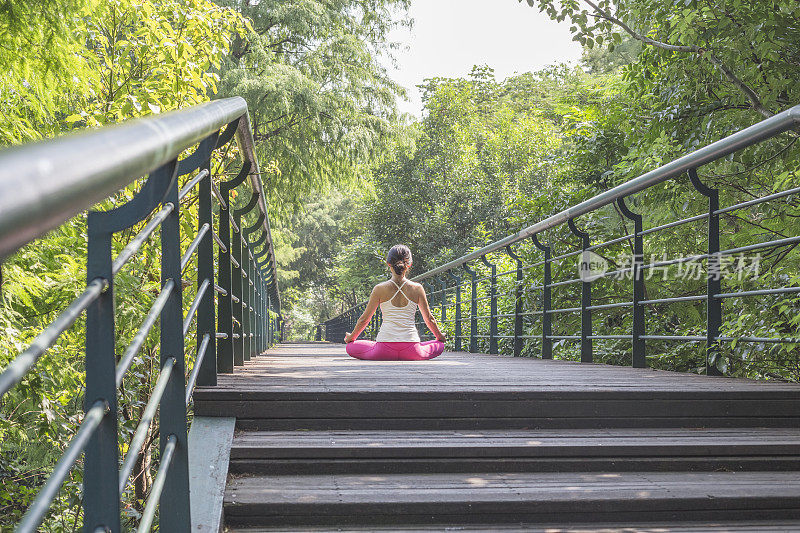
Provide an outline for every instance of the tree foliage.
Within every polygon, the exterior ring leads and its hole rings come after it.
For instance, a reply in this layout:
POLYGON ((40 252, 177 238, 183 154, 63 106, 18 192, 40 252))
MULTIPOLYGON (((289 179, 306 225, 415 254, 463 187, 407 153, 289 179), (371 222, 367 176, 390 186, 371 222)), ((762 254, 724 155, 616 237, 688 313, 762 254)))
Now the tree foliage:
POLYGON ((0 144, 13 144, 60 133, 73 127, 94 127, 128 118, 156 113, 202 102, 215 92, 219 76, 217 71, 234 35, 245 31, 245 22, 235 11, 217 6, 209 0, 157 0, 141 2, 130 0, 59 0, 52 2, 19 2, 11 0, 0 7, 0 71, 7 73, 0 78, 0 99, 6 118, 0 125, 0 144))
POLYGON ((754 113, 767 117, 799 100, 800 90, 790 81, 797 72, 800 41, 800 5, 793 0, 712 2, 705 0, 687 0, 672 2, 657 0, 526 0, 531 7, 535 6, 557 21, 569 20, 574 38, 589 49, 606 44, 612 48, 623 42, 623 35, 643 43, 638 61, 626 71, 632 88, 654 99, 658 111, 673 119, 687 113, 707 113, 711 111, 750 110, 745 119, 753 120, 754 113))
POLYGON ((390 53, 394 45, 388 41, 389 31, 398 25, 408 24, 404 14, 411 0, 265 0, 249 3, 236 0, 218 0, 220 4, 234 7, 252 21, 252 30, 238 37, 222 68, 221 95, 241 95, 248 101, 256 143, 262 160, 278 162, 281 171, 268 182, 272 204, 279 213, 291 211, 309 194, 331 185, 348 183, 367 171, 369 164, 379 158, 396 128, 395 100, 404 91, 389 78, 378 56, 390 53))
MULTIPOLYGON (((27 31, 41 22, 40 32, 51 31, 52 59, 44 45, 27 48, 18 57, 0 56, 3 68, 16 68, 15 63, 43 66, 47 58, 49 71, 36 71, 40 78, 21 79, 28 71, 14 70, 1 83, 28 85, 28 92, 3 89, 0 95, 16 103, 0 126, 4 142, 12 143, 38 136, 48 136, 80 126, 94 126, 197 104, 212 95, 216 78, 212 68, 221 63, 234 33, 243 31, 245 23, 237 13, 204 0, 154 0, 140 1, 116 0, 102 3, 33 3, 19 10, 13 2, 4 4, 14 11, 14 16, 31 15, 33 20, 16 29, 27 31), (35 13, 47 14, 53 11, 65 19, 48 26, 47 17, 37 21, 35 13), (40 107, 30 107, 26 102, 41 99, 40 107), (81 40, 62 35, 61 31, 81 36, 81 40), (59 57, 63 52, 71 55, 62 62, 59 57)), ((0 529, 4 530, 20 520, 75 431, 83 412, 85 324, 81 320, 64 334, 17 387, 5 395, 0 406, 0 478, 0 529)), ((4 367, 84 289, 86 261, 86 217, 77 216, 46 236, 23 248, 4 263, 0 302, 0 369, 4 367)), ((134 261, 116 276, 118 355, 122 354, 160 288, 160 245, 157 236, 146 243, 134 261)), ((120 451, 125 452, 157 376, 158 331, 156 326, 143 346, 141 357, 133 365, 120 391, 120 451)), ((125 498, 126 528, 136 522, 151 484, 158 445, 158 426, 153 424, 135 469, 135 483, 125 498)), ((81 467, 74 468, 42 528, 48 532, 73 531, 80 525, 81 467)), ((130 200, 141 185, 139 181, 97 207, 103 210, 130 200)), ((182 219, 184 237, 195 235, 196 204, 190 204, 182 219)), ((114 245, 117 254, 142 225, 116 235, 114 245)), ((219 163, 223 172, 233 156, 219 163)))
POLYGON ((28 141, 58 132, 57 116, 64 106, 70 103, 70 95, 79 95, 88 92, 96 79, 95 74, 88 66, 81 55, 83 44, 79 37, 79 30, 85 27, 85 20, 98 3, 90 0, 60 0, 32 2, 25 0, 6 0, 0 4, 0 106, 3 110, 3 119, 0 123, 0 146, 28 141))
MULTIPOLYGON (((800 101, 795 89, 785 82, 797 76, 796 48, 800 44, 795 2, 727 2, 723 3, 642 1, 608 2, 538 0, 533 2, 557 21, 570 21, 575 38, 585 45, 583 70, 557 66, 496 82, 487 68, 476 69, 469 78, 427 80, 425 87, 425 117, 413 128, 417 135, 414 147, 401 146, 374 172, 353 216, 351 246, 343 248, 342 257, 362 254, 352 269, 338 273, 339 284, 357 289, 345 304, 361 301, 382 271, 380 261, 365 269, 369 255, 402 241, 415 251, 415 274, 443 263, 726 136, 800 101)), ((796 133, 790 132, 702 168, 700 178, 710 186, 720 188, 722 205, 730 205, 797 186, 800 164, 796 133)), ((784 199, 722 215, 721 247, 732 248, 800 234, 796 200, 784 199)), ((777 297, 737 299, 735 314, 726 302, 725 336, 796 337, 796 299, 777 297)), ((735 342, 723 343, 723 355, 712 362, 733 375, 799 380, 797 345, 735 342)), ((704 213, 708 202, 682 177, 645 191, 628 200, 634 211, 643 213, 645 228, 704 213)), ((794 246, 764 250, 758 280, 727 278, 725 291, 795 285, 800 260, 794 246)), ((706 314, 701 303, 687 302, 655 306, 648 316, 648 333, 666 335, 704 335, 706 314)), ((703 222, 648 235, 645 244, 646 258, 672 258, 702 253, 706 246, 703 222)), ((699 372, 705 363, 703 347, 689 343, 649 342, 648 351, 653 367, 699 372)), ((579 219, 578 226, 590 233, 593 244, 631 233, 630 222, 610 206, 579 219)), ((664 281, 659 274, 646 282, 647 298, 704 294, 705 278, 678 278, 675 266, 664 281)), ((593 333, 603 335, 630 331, 630 314, 625 308, 594 314, 593 333)), ((597 305, 630 299, 630 282, 603 280, 594 283, 592 298, 597 305)), ((630 364, 630 343, 620 340, 594 343, 596 360, 630 364)), ((559 254, 577 250, 580 242, 562 226, 542 236, 559 254)), ((623 266, 632 244, 625 240, 602 250, 613 269, 623 266)), ((568 286, 558 289, 553 306, 574 307, 578 294, 568 286)), ((576 316, 558 314, 558 330, 565 335, 579 330, 576 316)), ((577 358, 576 344, 563 340, 557 343, 558 357, 577 358)), ((540 253, 524 242, 517 250, 530 264, 541 260, 540 253)), ((556 281, 574 278, 573 263, 553 267, 556 281)), ((503 252, 490 255, 500 271, 513 269, 513 263, 503 252)), ((541 285, 541 272, 534 267, 526 271, 526 287, 541 285)), ((540 320, 527 319, 525 334, 541 335, 540 320)), ((513 313, 513 299, 502 296, 500 314, 513 313)), ((527 310, 541 309, 532 288, 527 310)), ((514 287, 502 280, 497 292, 505 294, 514 287)), ((478 315, 488 315, 488 302, 482 299, 478 315)), ((486 268, 476 263, 480 276, 488 274, 486 268)), ((501 329, 509 329, 508 318, 501 320, 501 329)), ((510 345, 501 340, 501 350, 510 351, 510 345)))

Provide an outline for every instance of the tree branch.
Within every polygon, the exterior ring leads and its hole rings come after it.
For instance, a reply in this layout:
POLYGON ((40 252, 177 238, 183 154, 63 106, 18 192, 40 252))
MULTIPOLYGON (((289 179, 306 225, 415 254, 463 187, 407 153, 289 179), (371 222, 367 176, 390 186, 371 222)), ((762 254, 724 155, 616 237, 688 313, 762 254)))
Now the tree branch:
POLYGON ((702 57, 706 58, 735 86, 742 91, 751 103, 752 108, 767 118, 774 115, 762 103, 756 92, 740 79, 717 57, 703 48, 695 45, 674 45, 656 40, 638 33, 618 18, 603 10, 591 0, 582 0, 594 10, 597 16, 620 27, 633 38, 645 44, 669 51, 699 54, 702 57))
POLYGON ((741 80, 725 65, 712 53, 705 54, 707 55, 709 61, 721 71, 725 77, 745 94, 751 102, 753 109, 760 113, 766 118, 773 116, 773 113, 764 107, 759 97, 752 88, 748 86, 741 80))

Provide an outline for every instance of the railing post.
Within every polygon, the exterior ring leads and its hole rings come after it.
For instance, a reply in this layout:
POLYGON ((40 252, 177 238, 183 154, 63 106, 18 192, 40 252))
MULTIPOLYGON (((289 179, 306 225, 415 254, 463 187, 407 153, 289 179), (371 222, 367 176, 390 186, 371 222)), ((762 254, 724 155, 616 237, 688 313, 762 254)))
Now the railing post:
POLYGON ((258 286, 258 273, 255 262, 253 259, 251 248, 250 253, 250 315, 250 356, 255 357, 258 353, 258 291, 256 290, 258 286))
POLYGON ((253 321, 252 325, 253 331, 253 341, 252 346, 253 352, 253 356, 257 356, 260 352, 259 342, 260 340, 260 317, 261 313, 260 306, 260 290, 261 276, 255 261, 253 261, 252 266, 253 276, 254 274, 253 285, 253 321))
POLYGON ((720 355, 717 337, 722 323, 722 300, 714 296, 721 292, 722 271, 720 267, 720 258, 719 253, 720 249, 719 226, 719 189, 709 187, 702 183, 698 177, 696 169, 692 168, 688 172, 691 182, 698 192, 707 197, 709 202, 708 229, 707 298, 707 332, 706 371, 707 375, 721 376, 723 374, 718 367, 718 359, 720 355))
POLYGON ((266 306, 267 304, 265 295, 266 285, 264 278, 263 270, 259 268, 260 275, 259 280, 260 293, 259 296, 260 314, 258 324, 259 322, 259 342, 258 346, 259 354, 263 354, 266 349, 265 334, 266 325, 265 323, 267 315, 266 306))
POLYGON ((234 363, 235 367, 244 365, 244 354, 242 344, 243 337, 242 332, 242 300, 243 302, 242 291, 243 287, 242 280, 242 259, 241 218, 235 216, 239 210, 233 210, 231 242, 232 253, 231 257, 234 262, 231 273, 232 273, 231 285, 232 289, 232 305, 233 337, 232 342, 234 363))
MULTIPOLYGON (((86 387, 85 400, 87 409, 102 400, 108 408, 98 428, 92 435, 86 448, 83 493, 84 531, 120 531, 119 485, 116 379, 113 264, 111 258, 111 241, 114 233, 130 227, 145 218, 163 199, 173 205, 173 214, 177 209, 177 162, 173 161, 153 171, 142 188, 133 199, 123 205, 108 211, 88 213, 88 248, 87 275, 90 282, 99 279, 105 280, 106 290, 87 308, 86 337, 86 387)), ((173 299, 171 311, 178 317, 171 317, 178 325, 178 340, 183 348, 182 322, 183 314, 180 305, 176 308, 173 299)), ((173 255, 177 257, 178 282, 180 279, 180 250, 176 245, 173 255)), ((181 390, 179 404, 185 408, 184 395, 181 390)), ((178 228, 174 218, 167 218, 174 228, 178 228)), ((162 322, 167 311, 166 305, 162 310, 162 322)))
POLYGON ((232 248, 231 214, 230 191, 239 185, 247 178, 251 166, 250 162, 245 162, 238 175, 232 180, 220 184, 221 200, 219 214, 219 229, 218 236, 224 247, 219 250, 218 257, 218 283, 225 292, 218 298, 218 331, 226 336, 220 340, 218 345, 217 360, 218 373, 232 373, 235 365, 233 342, 233 295, 232 248))
POLYGON ((265 309, 265 300, 264 298, 265 284, 262 270, 261 270, 256 263, 256 267, 259 273, 259 292, 258 296, 259 304, 258 329, 258 335, 259 335, 257 347, 259 355, 263 353, 265 349, 264 342, 264 331, 265 309))
POLYGON ((258 310, 257 291, 258 273, 252 253, 252 249, 248 243, 249 252, 248 256, 250 259, 249 265, 250 309, 250 316, 249 314, 250 325, 249 351, 251 358, 257 356, 257 320, 258 310))
POLYGON ((543 245, 538 239, 538 237, 535 233, 532 237, 532 241, 537 248, 544 253, 543 278, 542 289, 543 293, 542 316, 542 340, 541 359, 553 359, 552 346, 552 324, 551 303, 551 247, 543 245))
POLYGON ((488 261, 485 255, 480 257, 480 258, 484 265, 491 268, 490 291, 490 311, 489 354, 495 354, 499 353, 497 337, 498 333, 497 300, 497 292, 496 287, 497 283, 496 276, 496 265, 488 261))
MULTIPOLYGON (((589 338, 592 330, 591 311, 589 308, 591 304, 591 281, 583 281, 581 284, 581 347, 580 357, 581 362, 591 363, 593 359, 592 340, 589 338)), ((581 239, 582 245, 582 249, 584 253, 589 246, 589 235, 576 227, 574 223, 574 219, 570 218, 568 221, 568 227, 573 234, 581 239)), ((581 271, 583 271, 583 262, 585 259, 582 254, 581 259, 581 271)))
POLYGON ((469 352, 474 353, 478 352, 477 345, 477 327, 478 323, 477 314, 477 273, 468 266, 466 262, 462 266, 466 272, 471 276, 471 295, 470 318, 470 335, 469 352))
POLYGON ((447 283, 444 277, 440 279, 441 295, 440 307, 441 311, 441 315, 442 327, 443 327, 447 320, 446 291, 447 287, 447 283))
POLYGON ((245 229, 243 225, 243 217, 256 207, 260 194, 254 191, 246 205, 233 211, 233 216, 235 223, 234 230, 237 234, 233 239, 233 250, 234 258, 239 265, 234 272, 232 283, 234 295, 240 300, 233 308, 233 318, 238 324, 238 330, 239 338, 234 340, 234 361, 236 365, 242 365, 250 358, 248 353, 249 327, 249 310, 248 306, 249 286, 247 275, 249 256, 245 238, 245 229))
POLYGON ((516 262, 515 297, 513 352, 515 357, 520 357, 522 350, 522 318, 521 314, 522 310, 522 291, 521 286, 523 278, 522 262, 518 255, 513 251, 510 245, 505 248, 507 254, 516 262))
POLYGON ((172 202, 175 207, 161 225, 162 286, 169 280, 173 280, 174 285, 161 314, 160 339, 160 355, 162 368, 171 358, 175 361, 164 393, 161 399, 159 421, 160 449, 162 456, 169 439, 174 438, 177 442, 159 502, 159 527, 161 531, 190 533, 189 477, 188 460, 185 368, 185 352, 184 348, 182 286, 181 280, 180 215, 177 180, 173 180, 164 202, 172 202))
MULTIPOLYGON (((422 319, 420 314, 415 314, 415 322, 417 325, 418 332, 420 332, 420 337, 422 341, 426 340, 420 331, 427 330, 427 326, 422 319), (421 318, 417 319, 418 315, 421 318)), ((422 281, 423 288, 426 293, 430 293, 430 286, 427 281, 422 281)))
POLYGON ((633 280, 633 289, 632 310, 633 314, 632 349, 632 366, 636 368, 643 368, 647 367, 646 354, 646 341, 641 338, 645 333, 645 320, 644 307, 640 302, 644 299, 645 285, 642 273, 643 259, 643 219, 642 215, 634 213, 629 209, 622 197, 616 201, 620 211, 625 217, 634 222, 634 233, 633 260, 631 264, 633 280))
POLYGON ((264 347, 261 351, 266 351, 269 347, 269 312, 272 302, 269 290, 269 285, 265 272, 264 279, 264 294, 263 298, 264 312, 264 317, 262 321, 264 347))
POLYGON ((217 382, 217 376, 215 311, 214 270, 213 238, 212 187, 211 165, 210 156, 216 144, 218 136, 214 135, 200 143, 198 150, 207 150, 207 154, 199 170, 206 170, 209 174, 199 182, 198 191, 198 229, 208 224, 209 229, 199 244, 197 252, 197 287, 200 288, 204 280, 208 280, 211 285, 202 298, 197 311, 197 325, 196 344, 199 351, 205 335, 209 335, 206 351, 199 370, 196 384, 200 386, 215 386, 217 382))
POLYGON ((246 331, 245 348, 245 360, 250 360, 254 354, 256 345, 256 336, 257 326, 255 316, 257 309, 256 290, 256 267, 249 236, 260 229, 265 221, 266 215, 262 213, 253 225, 247 228, 242 228, 242 236, 247 267, 247 281, 245 285, 247 295, 244 315, 245 314, 247 327, 246 331))
POLYGON ((258 259, 264 255, 269 249, 269 245, 264 244, 267 239, 268 234, 266 230, 262 229, 261 235, 255 242, 251 243, 251 248, 253 252, 253 257, 254 269, 257 273, 256 290, 256 295, 258 306, 256 325, 257 339, 255 348, 259 354, 263 353, 265 349, 265 345, 264 338, 266 326, 264 321, 266 320, 265 305, 265 297, 266 285, 263 266, 259 263, 258 259), (264 246, 261 252, 256 252, 257 247, 264 246))
POLYGON ((117 533, 121 530, 120 520, 118 444, 117 397, 115 374, 115 329, 114 284, 112 270, 111 245, 113 233, 103 227, 104 213, 89 211, 88 216, 88 248, 87 281, 90 282, 99 277, 107 281, 107 289, 87 308, 86 329, 86 387, 83 410, 87 411, 100 399, 108 405, 102 421, 95 431, 86 447, 83 488, 84 532, 94 533, 96 529, 117 533))
POLYGON ((454 347, 455 351, 461 351, 462 338, 462 330, 461 321, 462 317, 461 306, 461 278, 448 271, 447 274, 456 284, 455 307, 454 347))
POLYGON ((269 345, 272 346, 275 344, 275 335, 276 331, 275 324, 274 310, 272 302, 270 302, 270 309, 269 324, 270 328, 269 341, 269 345))
MULTIPOLYGON (((267 343, 268 347, 272 347, 274 344, 275 327, 273 314, 274 312, 272 296, 273 296, 270 290, 268 294, 267 323, 268 332, 267 335, 267 343)), ((268 260, 267 261, 267 267, 270 273, 269 284, 273 283, 274 275, 268 260)))
POLYGON ((240 226, 241 231, 242 247, 242 348, 244 361, 248 361, 251 359, 250 344, 250 334, 251 330, 250 315, 250 308, 251 304, 250 293, 250 258, 249 249, 245 234, 245 226, 240 226))

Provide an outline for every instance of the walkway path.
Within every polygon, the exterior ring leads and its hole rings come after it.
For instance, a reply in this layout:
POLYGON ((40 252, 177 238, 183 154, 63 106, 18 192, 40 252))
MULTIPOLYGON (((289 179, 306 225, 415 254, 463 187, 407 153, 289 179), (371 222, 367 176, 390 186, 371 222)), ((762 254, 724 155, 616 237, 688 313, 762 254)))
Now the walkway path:
POLYGON ((685 521, 704 521, 701 530, 708 530, 708 520, 755 520, 762 526, 785 527, 769 521, 800 519, 800 386, 691 375, 652 370, 448 352, 436 360, 421 362, 367 362, 346 357, 342 345, 310 344, 279 345, 232 375, 220 376, 219 386, 195 391, 195 412, 200 415, 237 417, 225 503, 226 522, 231 526, 256 528, 323 527, 402 527, 423 523, 428 530, 466 524, 489 530, 522 524, 625 523, 674 524, 667 531, 679 531, 685 521))

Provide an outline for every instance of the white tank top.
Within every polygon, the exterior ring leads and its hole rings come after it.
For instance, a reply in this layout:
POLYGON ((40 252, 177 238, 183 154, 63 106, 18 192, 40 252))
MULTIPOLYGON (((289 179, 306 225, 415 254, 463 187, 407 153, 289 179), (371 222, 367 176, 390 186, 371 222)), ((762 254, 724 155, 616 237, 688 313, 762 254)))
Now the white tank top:
POLYGON ((380 307, 383 320, 379 331, 376 337, 376 342, 420 342, 420 338, 415 325, 415 317, 418 305, 405 295, 401 290, 407 280, 401 285, 397 285, 394 280, 390 280, 398 289, 389 300, 380 303, 380 307), (406 297, 408 303, 404 306, 396 306, 391 303, 394 298, 399 293, 406 297))

